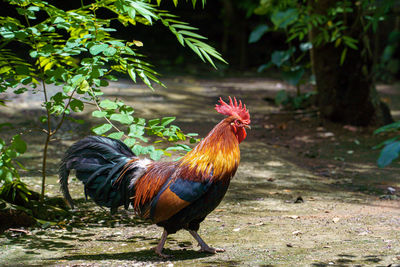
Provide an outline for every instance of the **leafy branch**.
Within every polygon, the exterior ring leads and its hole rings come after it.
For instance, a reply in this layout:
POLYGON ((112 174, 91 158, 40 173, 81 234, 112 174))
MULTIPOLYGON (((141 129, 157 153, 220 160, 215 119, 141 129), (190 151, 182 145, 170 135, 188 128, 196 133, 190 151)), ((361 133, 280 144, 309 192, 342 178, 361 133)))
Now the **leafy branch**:
MULTIPOLYGON (((159 74, 140 52, 143 43, 137 40, 126 41, 114 38, 111 34, 117 30, 110 26, 110 20, 117 20, 124 26, 140 23, 150 26, 159 21, 175 35, 181 45, 188 47, 204 61, 215 67, 214 59, 225 62, 219 53, 213 48, 205 43, 206 38, 196 33, 197 28, 178 20, 176 16, 160 9, 149 1, 129 0, 98 0, 85 5, 82 0, 80 8, 65 11, 43 0, 26 0, 22 1, 6 0, 7 4, 14 6, 25 22, 23 24, 18 18, 0 17, 0 93, 15 87, 14 93, 22 93, 28 90, 34 90, 41 83, 43 98, 43 107, 47 114, 39 119, 47 125, 42 130, 46 135, 43 152, 42 165, 42 187, 41 198, 43 199, 45 192, 47 160, 47 154, 52 138, 61 128, 66 119, 71 119, 70 115, 75 112, 82 112, 87 104, 95 105, 97 110, 92 112, 92 117, 104 119, 106 123, 93 127, 93 133, 123 140, 137 155, 147 154, 156 161, 163 155, 170 155, 169 151, 191 149, 186 144, 175 144, 169 147, 156 148, 152 145, 143 145, 149 142, 149 137, 156 143, 173 143, 187 140, 191 143, 198 141, 195 134, 184 134, 179 127, 172 124, 175 118, 171 117, 149 120, 133 116, 134 109, 119 100, 99 99, 104 93, 102 88, 107 86, 109 81, 117 81, 115 73, 127 73, 135 83, 138 76, 149 88, 154 89, 153 84, 165 86, 159 79, 159 74), (26 48, 28 61, 16 56, 9 47, 12 42, 17 42, 26 48), (101 19, 96 16, 96 11, 101 8, 109 9, 117 16, 110 19, 101 19), (48 85, 59 86, 55 94, 49 92, 48 85), (48 15, 46 19, 42 17, 39 22, 36 17, 37 12, 48 15), (51 121, 57 118, 57 123, 52 127, 51 121), (29 64, 32 59, 35 63, 29 64)), ((192 5, 196 5, 197 0, 192 0, 192 5)), ((203 6, 206 0, 202 0, 203 6)), ((176 6, 177 1, 173 0, 176 6)))

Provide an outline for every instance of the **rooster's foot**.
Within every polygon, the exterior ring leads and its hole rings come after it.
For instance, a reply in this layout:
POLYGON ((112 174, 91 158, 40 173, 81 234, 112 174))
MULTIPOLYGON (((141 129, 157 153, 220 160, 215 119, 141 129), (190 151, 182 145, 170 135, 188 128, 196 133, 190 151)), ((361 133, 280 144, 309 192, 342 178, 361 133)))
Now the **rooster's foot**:
POLYGON ((154 250, 156 254, 162 258, 169 258, 174 257, 171 255, 163 254, 162 251, 168 235, 167 231, 164 229, 161 239, 157 246, 152 248, 152 250, 154 250))
POLYGON ((203 246, 202 248, 201 246, 200 252, 204 252, 214 254, 218 252, 225 252, 225 249, 219 248, 215 248, 207 246, 203 246))
POLYGON ((160 257, 165 259, 170 258, 171 258, 174 256, 162 253, 162 250, 159 250, 159 248, 157 246, 150 249, 152 250, 160 257))
POLYGON ((219 248, 213 248, 207 245, 202 239, 197 232, 193 230, 189 230, 189 233, 197 240, 200 247, 201 247, 200 252, 205 252, 214 254, 218 252, 225 252, 225 249, 219 248))

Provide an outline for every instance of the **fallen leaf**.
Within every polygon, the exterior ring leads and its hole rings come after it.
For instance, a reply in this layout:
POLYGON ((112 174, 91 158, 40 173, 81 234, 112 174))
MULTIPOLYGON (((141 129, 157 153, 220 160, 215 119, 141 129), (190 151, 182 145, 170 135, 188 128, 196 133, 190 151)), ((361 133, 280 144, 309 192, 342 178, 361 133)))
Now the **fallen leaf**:
POLYGON ((293 219, 297 219, 300 217, 296 215, 287 215, 289 216, 285 216, 285 217, 293 219))
POLYGON ((330 132, 326 132, 322 133, 318 133, 317 136, 323 138, 325 138, 334 137, 334 133, 330 132))
POLYGON ((283 123, 278 124, 278 128, 282 130, 286 130, 287 128, 287 123, 283 122, 283 123))
POLYGON ((370 234, 367 232, 369 231, 364 231, 358 234, 358 235, 362 236, 370 234))
POLYGON ((344 128, 343 129, 349 130, 349 131, 353 132, 357 132, 358 130, 358 128, 354 126, 350 125, 346 125, 342 127, 344 128))

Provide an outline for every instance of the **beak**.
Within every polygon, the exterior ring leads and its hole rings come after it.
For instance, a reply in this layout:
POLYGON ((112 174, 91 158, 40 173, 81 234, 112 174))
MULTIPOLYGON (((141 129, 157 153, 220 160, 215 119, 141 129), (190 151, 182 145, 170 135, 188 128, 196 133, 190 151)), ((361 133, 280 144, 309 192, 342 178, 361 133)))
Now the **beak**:
POLYGON ((251 130, 251 126, 249 125, 248 125, 243 126, 247 129, 251 130))

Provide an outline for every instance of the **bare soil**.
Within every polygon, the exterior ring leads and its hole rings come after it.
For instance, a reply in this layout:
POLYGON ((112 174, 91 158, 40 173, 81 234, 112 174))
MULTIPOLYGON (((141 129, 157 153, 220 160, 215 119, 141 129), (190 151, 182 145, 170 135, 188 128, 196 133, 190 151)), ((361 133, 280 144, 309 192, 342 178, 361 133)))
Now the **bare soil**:
MULTIPOLYGON (((11 230, 0 236, 0 266, 35 265, 75 266, 236 266, 400 266, 400 204, 399 197, 400 187, 399 164, 395 163, 382 170, 375 165, 380 151, 371 148, 391 136, 373 136, 373 129, 339 125, 322 121, 313 107, 302 111, 283 110, 270 103, 277 91, 283 89, 292 90, 278 81, 256 78, 204 80, 187 77, 179 77, 165 80, 169 89, 160 88, 153 92, 141 85, 134 85, 128 81, 110 85, 106 90, 106 96, 121 98, 135 108, 135 115, 148 118, 176 116, 178 125, 186 132, 198 132, 203 137, 222 117, 213 110, 217 97, 235 95, 245 102, 251 113, 252 129, 241 146, 241 161, 239 169, 223 202, 201 225, 200 234, 212 246, 225 248, 226 252, 213 255, 197 252, 196 243, 187 232, 182 231, 168 237, 165 253, 173 255, 173 259, 161 260, 150 250, 159 240, 162 230, 137 218, 130 212, 123 211, 113 216, 108 212, 97 207, 90 201, 84 202, 82 185, 76 179, 70 183, 73 197, 78 200, 78 208, 72 219, 47 229, 31 228, 21 232, 11 230), (388 193, 388 187, 396 189, 395 195, 388 193)), ((40 99, 38 95, 23 95, 13 99, 2 112, 0 122, 12 121, 24 135, 29 144, 29 150, 22 160, 28 171, 23 174, 23 180, 39 192, 40 185, 40 166, 43 135, 33 127, 40 125, 37 118, 40 113, 40 99)), ((60 196, 57 184, 57 164, 66 148, 81 137, 90 134, 90 128, 95 122, 90 116, 90 108, 81 116, 89 122, 80 126, 67 122, 58 137, 51 144, 47 195, 60 196)), ((399 85, 378 87, 384 100, 389 104, 395 118, 399 118, 400 102, 399 85)), ((5 137, 12 135, 15 129, 0 132, 5 137)))

